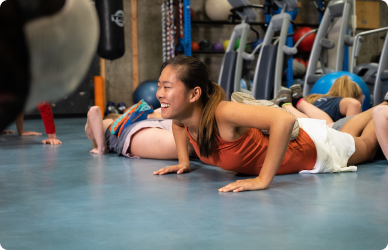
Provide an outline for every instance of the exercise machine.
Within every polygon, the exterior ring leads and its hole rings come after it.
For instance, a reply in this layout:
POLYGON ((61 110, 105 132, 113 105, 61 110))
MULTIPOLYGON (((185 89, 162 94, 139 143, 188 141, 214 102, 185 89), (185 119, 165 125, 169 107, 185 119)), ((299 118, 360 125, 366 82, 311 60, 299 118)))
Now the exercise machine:
POLYGON ((372 99, 373 107, 379 104, 383 101, 385 93, 388 91, 388 30, 388 26, 383 28, 377 29, 369 31, 362 32, 358 34, 354 37, 354 47, 351 58, 350 67, 350 72, 359 75, 367 84, 370 89, 370 92, 373 93, 372 99), (387 32, 380 59, 379 64, 374 63, 362 64, 354 67, 354 59, 358 57, 359 55, 363 40, 363 37, 380 32, 385 32, 383 31, 387 32))
POLYGON ((342 71, 343 69, 344 56, 345 46, 352 46, 354 40, 350 36, 346 34, 348 29, 350 16, 351 16, 353 5, 353 0, 334 0, 329 2, 321 21, 311 52, 304 82, 303 94, 304 96, 309 95, 312 87, 319 78, 328 73, 336 71, 342 71), (337 45, 332 41, 326 38, 328 34, 340 17, 342 17, 341 20, 339 35, 337 45), (326 54, 327 50, 334 49, 335 45, 337 51, 335 63, 335 68, 333 69, 326 68, 326 54), (317 67, 318 61, 320 61, 322 73, 317 73, 317 67))

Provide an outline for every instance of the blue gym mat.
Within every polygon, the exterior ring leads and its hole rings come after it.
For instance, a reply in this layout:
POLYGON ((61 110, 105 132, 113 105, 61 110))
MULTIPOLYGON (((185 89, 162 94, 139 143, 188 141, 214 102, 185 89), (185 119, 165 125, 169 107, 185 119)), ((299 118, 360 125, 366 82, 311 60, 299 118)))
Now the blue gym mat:
MULTIPOLYGON (((77 249, 154 249, 182 250, 273 249, 355 250, 384 249, 388 243, 388 174, 387 161, 383 160, 358 166, 358 172, 352 173, 305 175, 297 174, 276 176, 269 189, 265 191, 234 193, 219 193, 217 189, 235 180, 247 178, 197 161, 192 162, 192 172, 181 175, 171 174, 163 176, 154 176, 151 172, 177 162, 119 157, 115 154, 93 155, 89 153, 92 147, 84 132, 85 119, 56 119, 57 136, 64 144, 55 146, 40 144, 47 136, 21 138, 15 134, 0 136, 0 245, 7 250, 24 249, 44 250, 77 249)), ((24 124, 25 130, 44 132, 42 120, 27 120, 24 124)), ((9 129, 17 129, 13 124, 9 129)))

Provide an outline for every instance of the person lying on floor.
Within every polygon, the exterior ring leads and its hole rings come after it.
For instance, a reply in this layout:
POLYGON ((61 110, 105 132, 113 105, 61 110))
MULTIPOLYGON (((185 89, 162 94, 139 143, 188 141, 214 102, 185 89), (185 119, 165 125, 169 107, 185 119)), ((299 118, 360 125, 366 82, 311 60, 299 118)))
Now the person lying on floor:
MULTIPOLYGON (((96 154, 104 154, 109 152, 113 152, 131 158, 173 159, 178 159, 177 152, 172 131, 172 120, 166 120, 161 117, 159 109, 154 110, 143 101, 129 108, 123 115, 115 114, 110 114, 103 119, 100 108, 97 106, 91 107, 87 116, 87 122, 85 126, 85 131, 87 136, 93 143, 93 148, 90 152, 96 154)), ((188 149, 188 155, 196 155, 191 145, 188 149)))
POLYGON ((255 178, 237 181, 220 188, 219 192, 238 192, 242 191, 267 189, 276 174, 286 174, 302 172, 317 173, 351 171, 357 171, 355 165, 372 160, 378 147, 373 120, 366 119, 373 109, 358 115, 349 120, 346 125, 339 131, 329 128, 324 121, 312 119, 295 118, 283 109, 225 101, 225 95, 221 87, 209 79, 209 73, 207 67, 200 61, 192 57, 178 56, 166 61, 162 66, 158 86, 157 97, 162 105, 161 112, 162 117, 166 119, 173 119, 172 131, 174 135, 179 158, 179 164, 166 167, 154 172, 155 176, 173 172, 181 173, 190 171, 190 163, 187 148, 190 141, 198 156, 205 164, 214 165, 224 169, 250 175, 259 175, 255 178), (299 132, 295 140, 290 141, 290 137, 295 129, 296 121, 299 125, 299 132), (359 137, 351 136, 352 131, 362 131, 359 137), (262 134, 261 130, 270 130, 270 136, 262 134))
POLYGON ((277 94, 276 98, 274 99, 274 103, 281 107, 285 105, 292 104, 293 107, 306 114, 306 116, 300 115, 296 118, 309 118, 322 119, 326 120, 328 124, 335 122, 342 118, 358 114, 362 111, 361 107, 364 99, 364 95, 360 87, 347 76, 342 76, 335 80, 335 81, 327 94, 313 94, 303 98, 301 87, 299 84, 292 85, 289 89, 283 87, 277 94), (323 112, 313 111, 308 104, 313 105, 321 110, 323 112))

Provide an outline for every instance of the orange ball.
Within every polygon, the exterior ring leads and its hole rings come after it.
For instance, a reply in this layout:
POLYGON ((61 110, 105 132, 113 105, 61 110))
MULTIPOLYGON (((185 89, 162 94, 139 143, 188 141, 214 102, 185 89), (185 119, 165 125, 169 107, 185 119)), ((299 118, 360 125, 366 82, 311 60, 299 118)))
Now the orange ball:
POLYGON ((191 45, 191 50, 194 51, 198 51, 200 48, 199 44, 196 42, 192 42, 191 45))

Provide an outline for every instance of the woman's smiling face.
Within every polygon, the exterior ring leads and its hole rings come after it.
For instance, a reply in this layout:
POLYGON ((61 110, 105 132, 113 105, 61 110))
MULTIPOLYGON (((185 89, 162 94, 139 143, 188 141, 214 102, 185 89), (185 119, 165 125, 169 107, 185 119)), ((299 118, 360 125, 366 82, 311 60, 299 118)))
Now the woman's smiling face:
POLYGON ((158 84, 158 90, 156 96, 161 104, 161 114, 163 118, 168 119, 179 119, 183 117, 186 109, 190 103, 189 100, 189 92, 186 87, 184 83, 179 80, 178 75, 175 69, 169 65, 164 68, 160 76, 158 84))

